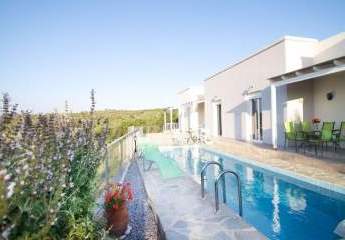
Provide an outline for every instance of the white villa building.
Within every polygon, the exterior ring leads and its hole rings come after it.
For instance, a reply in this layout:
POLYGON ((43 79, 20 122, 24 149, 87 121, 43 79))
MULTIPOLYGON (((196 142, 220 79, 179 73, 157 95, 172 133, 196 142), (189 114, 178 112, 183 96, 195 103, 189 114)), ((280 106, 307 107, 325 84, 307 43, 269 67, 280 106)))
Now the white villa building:
POLYGON ((284 144, 284 132, 283 123, 287 120, 310 120, 315 117, 319 118, 323 121, 334 121, 338 123, 345 120, 345 33, 341 33, 321 41, 316 39, 286 36, 240 61, 208 77, 200 86, 189 88, 178 93, 180 101, 179 112, 179 123, 182 130, 205 128, 211 137, 216 137, 220 136, 228 138, 270 144, 275 148, 284 144))
POLYGON ((201 84, 200 86, 191 87, 183 90, 178 93, 180 102, 179 111, 179 123, 180 129, 184 131, 193 130, 195 131, 201 128, 205 128, 205 107, 204 88, 201 84))

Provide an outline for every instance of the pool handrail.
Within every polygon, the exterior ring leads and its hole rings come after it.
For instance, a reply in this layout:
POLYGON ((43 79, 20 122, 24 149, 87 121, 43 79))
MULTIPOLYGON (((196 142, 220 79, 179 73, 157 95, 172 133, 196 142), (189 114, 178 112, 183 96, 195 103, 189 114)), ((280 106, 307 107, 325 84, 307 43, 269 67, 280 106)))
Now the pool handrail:
MULTIPOLYGON (((203 168, 202 169, 200 174, 201 178, 201 195, 203 199, 205 195, 205 177, 206 171, 208 167, 208 166, 213 165, 217 165, 220 169, 221 172, 225 171, 224 170, 223 165, 220 163, 216 161, 207 161, 203 168)), ((225 183, 224 181, 224 183, 223 186, 223 198, 224 204, 226 201, 225 183)))
MULTIPOLYGON (((219 209, 219 205, 218 188, 218 184, 220 179, 224 179, 225 176, 224 175, 228 173, 233 175, 235 176, 237 181, 238 197, 239 214, 242 218, 243 214, 242 203, 242 197, 241 188, 240 179, 239 175, 235 172, 230 170, 223 170, 217 177, 215 183, 215 199, 216 213, 219 209)), ((224 181, 223 184, 225 184, 224 181)))

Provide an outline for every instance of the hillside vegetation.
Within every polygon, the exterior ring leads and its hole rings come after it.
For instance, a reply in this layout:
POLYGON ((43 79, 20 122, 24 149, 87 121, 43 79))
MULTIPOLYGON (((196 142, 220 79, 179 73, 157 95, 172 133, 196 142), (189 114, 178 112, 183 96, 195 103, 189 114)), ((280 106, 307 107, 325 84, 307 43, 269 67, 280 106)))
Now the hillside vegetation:
MULTIPOLYGON (((109 123, 109 134, 108 141, 111 141, 125 134, 130 126, 143 127, 144 133, 151 132, 161 132, 164 124, 164 113, 165 109, 148 109, 146 110, 109 110, 95 111, 94 115, 96 119, 108 119, 109 123)), ((79 118, 85 118, 88 114, 88 112, 81 112, 79 113, 73 113, 72 116, 79 118)), ((177 122, 178 114, 176 109, 173 113, 173 122, 177 122)), ((167 111, 167 121, 170 122, 170 116, 167 111)))

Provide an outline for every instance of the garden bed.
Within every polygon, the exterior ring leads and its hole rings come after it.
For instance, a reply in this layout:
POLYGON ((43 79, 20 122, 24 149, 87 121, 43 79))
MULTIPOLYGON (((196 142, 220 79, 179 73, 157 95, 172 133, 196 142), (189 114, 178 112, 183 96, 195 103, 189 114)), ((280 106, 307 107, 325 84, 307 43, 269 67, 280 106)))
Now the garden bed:
POLYGON ((128 206, 130 218, 130 223, 129 223, 132 228, 131 233, 125 238, 134 240, 141 239, 149 239, 156 240, 160 239, 159 229, 159 225, 154 213, 149 203, 144 184, 136 161, 134 161, 130 166, 124 181, 130 182, 132 186, 134 198, 132 202, 130 202, 128 206))
MULTIPOLYGON (((145 188, 143 180, 136 161, 130 163, 127 171, 125 170, 121 172, 115 179, 119 180, 124 176, 120 176, 125 174, 124 179, 125 182, 130 182, 132 187, 133 195, 133 200, 128 203, 129 219, 129 225, 131 229, 130 233, 123 239, 128 240, 137 240, 142 239, 157 240, 164 239, 160 226, 158 219, 156 215, 151 207, 145 188)), ((96 216, 103 218, 103 208, 99 207, 97 211, 96 216)), ((102 196, 98 201, 98 206, 101 206, 103 200, 102 196)), ((117 239, 109 235, 107 239, 117 239)), ((104 219, 100 221, 106 221, 104 219)))

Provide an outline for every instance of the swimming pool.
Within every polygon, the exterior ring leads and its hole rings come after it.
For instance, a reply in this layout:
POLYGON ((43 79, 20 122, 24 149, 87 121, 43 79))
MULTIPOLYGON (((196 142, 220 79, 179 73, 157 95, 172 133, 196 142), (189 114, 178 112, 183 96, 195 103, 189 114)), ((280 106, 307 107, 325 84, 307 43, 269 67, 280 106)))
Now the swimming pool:
MULTIPOLYGON (((175 160, 184 171, 192 176, 195 180, 200 182, 200 172, 206 161, 211 160, 219 161, 224 167, 224 169, 230 169, 238 173, 241 179, 243 200, 243 216, 246 221, 254 226, 265 235, 271 239, 340 239, 333 232, 338 223, 345 218, 345 196, 339 193, 327 190, 311 184, 246 163, 233 157, 197 147, 187 148, 180 147, 178 148, 169 148, 161 150, 163 154, 175 160)), ((237 202, 236 185, 235 179, 230 176, 226 176, 226 185, 227 205, 236 211, 238 210, 237 202)), ((214 194, 214 180, 218 173, 217 167, 210 166, 207 172, 207 177, 206 190, 208 194, 214 194)), ((222 196, 220 187, 220 192, 219 196, 222 196)))

